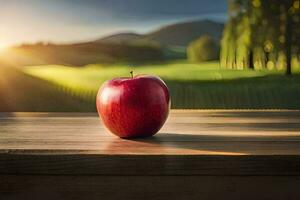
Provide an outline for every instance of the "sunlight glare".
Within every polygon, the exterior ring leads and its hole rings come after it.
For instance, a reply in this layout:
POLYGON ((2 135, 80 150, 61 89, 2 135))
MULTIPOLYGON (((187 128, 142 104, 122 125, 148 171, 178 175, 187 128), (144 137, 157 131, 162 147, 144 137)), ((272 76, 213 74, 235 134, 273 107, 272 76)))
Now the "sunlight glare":
POLYGON ((1 43, 0 44, 0 52, 3 52, 7 47, 7 46, 1 43))

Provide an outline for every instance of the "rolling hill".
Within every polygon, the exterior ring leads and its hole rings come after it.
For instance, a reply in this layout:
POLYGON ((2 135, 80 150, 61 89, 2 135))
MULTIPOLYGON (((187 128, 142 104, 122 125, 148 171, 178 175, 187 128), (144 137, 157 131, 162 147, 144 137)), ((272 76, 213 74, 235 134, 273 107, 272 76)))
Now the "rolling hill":
POLYGON ((120 33, 109 36, 96 40, 96 42, 122 43, 128 43, 157 44, 163 46, 176 46, 185 47, 192 41, 203 35, 209 35, 216 39, 216 41, 219 41, 222 35, 224 24, 216 22, 209 20, 200 20, 198 21, 184 22, 172 24, 170 25, 164 26, 158 29, 147 34, 142 35, 134 33, 120 33))
POLYGON ((83 66, 88 64, 101 63, 145 63, 150 62, 163 61, 164 59, 163 51, 158 47, 142 45, 126 44, 119 44, 92 42, 86 42, 88 43, 66 44, 63 45, 49 44, 21 45, 21 46, 11 48, 1 55, 0 60, 8 64, 17 66, 36 65, 43 65, 54 64, 78 66, 83 66))
POLYGON ((224 25, 220 23, 215 22, 208 20, 201 20, 203 21, 198 21, 179 23, 163 27, 158 30, 155 31, 150 33, 146 36, 148 40, 153 41, 155 41, 160 44, 170 46, 186 46, 192 41, 204 35, 209 35, 216 39, 216 41, 219 41, 222 35, 223 27, 224 25))
POLYGON ((11 48, 6 55, 1 54, 6 63, 13 62, 15 66, 54 64, 80 66, 97 63, 142 63, 176 59, 182 59, 186 58, 186 46, 192 41, 203 35, 209 35, 220 41, 224 24, 208 20, 200 20, 202 21, 197 21, 178 23, 162 27, 156 30, 144 35, 128 32, 115 34, 101 38, 101 39, 94 41, 82 43, 66 44, 45 44, 41 43, 29 45, 23 45, 11 48))
POLYGON ((125 32, 127 33, 119 33, 107 36, 100 39, 95 42, 110 43, 118 43, 118 44, 134 42, 134 41, 144 39, 144 35, 139 34, 135 33, 125 32))

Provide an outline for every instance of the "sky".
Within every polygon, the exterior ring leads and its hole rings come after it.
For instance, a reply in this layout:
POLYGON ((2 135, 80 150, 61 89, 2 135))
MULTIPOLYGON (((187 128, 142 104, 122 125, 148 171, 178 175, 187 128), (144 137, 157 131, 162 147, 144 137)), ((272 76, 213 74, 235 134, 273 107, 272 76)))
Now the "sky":
POLYGON ((110 34, 121 32, 129 32, 146 33, 167 24, 183 21, 202 19, 209 19, 222 22, 226 20, 227 4, 227 0, 128 0, 0 0, 0 48, 23 43, 33 43, 41 41, 59 43, 68 43, 78 41, 87 41, 97 39, 110 34))

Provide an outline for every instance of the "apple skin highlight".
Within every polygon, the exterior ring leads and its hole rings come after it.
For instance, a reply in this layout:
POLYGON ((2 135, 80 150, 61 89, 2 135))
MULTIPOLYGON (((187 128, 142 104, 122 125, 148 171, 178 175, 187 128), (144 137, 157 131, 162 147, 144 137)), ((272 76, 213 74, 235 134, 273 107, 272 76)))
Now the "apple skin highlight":
POLYGON ((104 83, 99 90, 96 101, 98 113, 105 127, 112 133, 122 138, 128 138, 147 137, 156 134, 161 128, 167 119, 170 108, 170 96, 169 91, 165 83, 157 76, 143 75, 139 75, 131 78, 118 78, 110 80, 104 83))

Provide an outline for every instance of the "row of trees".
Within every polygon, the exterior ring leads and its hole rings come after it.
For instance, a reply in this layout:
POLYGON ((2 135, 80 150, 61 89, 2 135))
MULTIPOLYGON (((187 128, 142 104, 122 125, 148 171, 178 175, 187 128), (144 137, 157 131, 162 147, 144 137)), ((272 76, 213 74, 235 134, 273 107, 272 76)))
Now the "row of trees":
POLYGON ((229 18, 224 30, 223 37, 221 43, 221 51, 220 53, 221 65, 230 68, 242 69, 247 68, 257 69, 266 67, 267 68, 285 68, 288 75, 292 74, 292 59, 298 60, 300 52, 300 0, 229 0, 229 8, 228 10, 229 18))

